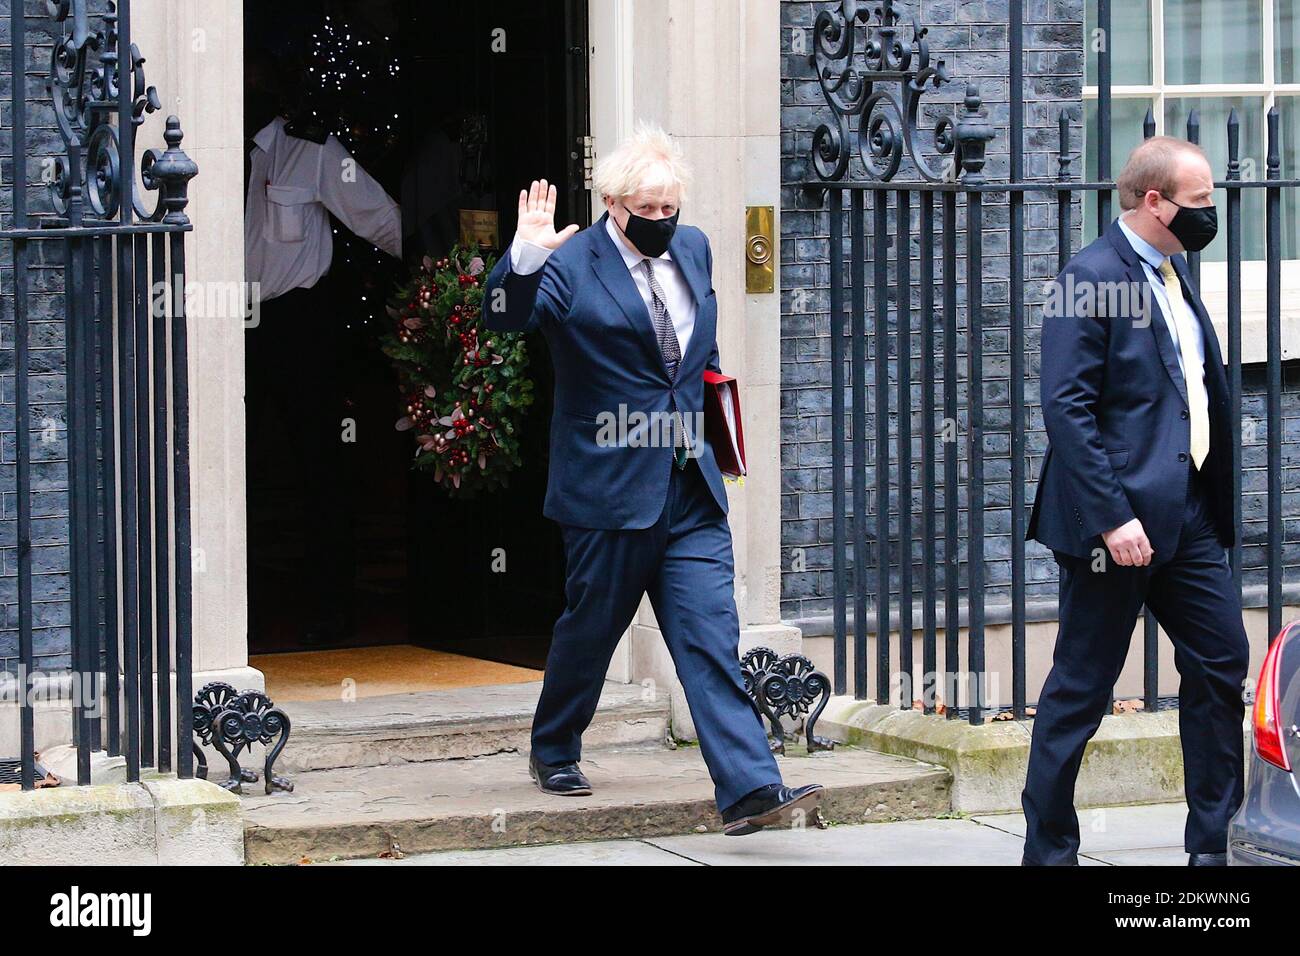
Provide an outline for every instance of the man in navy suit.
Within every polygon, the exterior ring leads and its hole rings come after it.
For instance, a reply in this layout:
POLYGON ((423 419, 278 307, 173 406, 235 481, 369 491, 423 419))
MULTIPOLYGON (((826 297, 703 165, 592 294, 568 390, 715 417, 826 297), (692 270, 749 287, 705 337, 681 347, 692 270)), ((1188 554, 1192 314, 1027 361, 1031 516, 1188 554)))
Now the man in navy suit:
POLYGON ((608 211, 590 228, 554 230, 555 187, 541 180, 520 193, 517 234, 486 282, 484 321, 492 330, 541 330, 550 348, 555 377, 548 486, 543 513, 560 524, 566 555, 566 609, 557 621, 533 724, 530 773, 543 792, 566 796, 589 795, 592 785, 578 767, 582 734, 594 714, 613 651, 647 591, 687 698, 726 833, 736 835, 787 822, 818 805, 822 787, 785 788, 756 712, 745 691, 738 661, 739 622, 733 594, 734 567, 725 486, 710 446, 698 426, 704 408, 703 370, 719 371, 711 251, 703 231, 677 222, 687 174, 680 152, 662 130, 644 127, 600 162, 594 180, 608 211))
POLYGON ((1049 440, 1028 534, 1053 550, 1060 568, 1059 630, 1052 666, 1037 707, 1022 806, 1027 818, 1025 864, 1076 865, 1080 831, 1072 799, 1083 750, 1109 708, 1140 609, 1145 603, 1172 640, 1180 679, 1179 720, 1188 813, 1184 843, 1192 865, 1225 865, 1227 825, 1243 795, 1243 686, 1249 661, 1241 607, 1225 554, 1234 539, 1228 387, 1216 335, 1180 252, 1204 249, 1217 230, 1211 169, 1199 147, 1181 140, 1156 136, 1134 150, 1116 184, 1123 215, 1068 263, 1049 294, 1042 325, 1041 400, 1049 440))

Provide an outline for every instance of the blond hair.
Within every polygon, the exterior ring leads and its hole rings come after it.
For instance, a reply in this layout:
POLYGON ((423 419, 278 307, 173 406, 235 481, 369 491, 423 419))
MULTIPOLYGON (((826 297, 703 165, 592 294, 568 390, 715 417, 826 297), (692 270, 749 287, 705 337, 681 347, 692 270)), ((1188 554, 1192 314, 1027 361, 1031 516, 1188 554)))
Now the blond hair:
POLYGON ((643 189, 660 190, 676 186, 679 190, 679 200, 684 199, 691 174, 681 149, 659 125, 639 120, 632 136, 622 142, 612 151, 598 160, 593 175, 593 187, 601 197, 617 199, 635 194, 643 189))
POLYGON ((1176 192, 1176 182, 1179 157, 1189 152, 1205 159, 1205 154, 1201 147, 1188 141, 1168 136, 1155 136, 1146 140, 1132 151, 1117 181, 1120 205, 1123 210, 1130 210, 1138 207, 1148 191, 1155 190, 1167 198, 1176 192))

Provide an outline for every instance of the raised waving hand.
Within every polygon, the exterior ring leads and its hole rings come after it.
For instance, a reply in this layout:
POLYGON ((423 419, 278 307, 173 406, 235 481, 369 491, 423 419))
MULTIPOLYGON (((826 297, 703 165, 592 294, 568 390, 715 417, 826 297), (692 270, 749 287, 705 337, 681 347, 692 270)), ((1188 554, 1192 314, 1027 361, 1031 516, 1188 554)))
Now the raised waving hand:
POLYGON ((549 249, 557 249, 581 228, 576 224, 570 224, 557 233, 554 224, 554 216, 556 205, 556 188, 554 184, 549 185, 545 179, 532 181, 530 189, 520 191, 516 236, 549 249))

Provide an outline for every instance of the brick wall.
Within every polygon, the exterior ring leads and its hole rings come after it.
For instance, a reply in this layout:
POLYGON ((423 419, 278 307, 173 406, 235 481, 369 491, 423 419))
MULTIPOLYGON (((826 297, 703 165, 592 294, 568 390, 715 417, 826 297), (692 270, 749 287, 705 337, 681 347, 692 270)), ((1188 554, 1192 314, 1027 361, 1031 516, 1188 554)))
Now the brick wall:
MULTIPOLYGON (((806 162, 815 128, 832 115, 804 51, 812 51, 816 12, 839 4, 782 1, 782 237, 782 618, 803 625, 806 633, 824 633, 833 604, 828 212, 793 184, 814 177, 806 162)), ((990 621, 1003 617, 1010 597, 1009 318, 1009 217, 1006 194, 990 193, 985 198, 983 256, 986 529, 985 576, 990 621)), ((1082 0, 1027 0, 1024 15, 1025 177, 1051 180, 1057 176, 1058 117, 1063 109, 1070 118, 1074 176, 1083 134, 1080 117, 1084 61, 1082 0)), ((926 95, 937 106, 928 115, 951 109, 971 80, 977 83, 996 138, 989 145, 986 174, 990 180, 1007 179, 1009 169, 1007 8, 1005 0, 903 0, 898 8, 905 23, 915 16, 928 27, 932 58, 944 58, 956 81, 947 95, 926 95)), ((1035 480, 1047 442, 1037 398, 1037 359, 1042 285, 1056 273, 1057 245, 1055 199, 1028 194, 1025 211, 1027 474, 1035 480)), ((1263 367, 1247 367, 1244 375, 1245 557, 1247 591, 1262 584, 1266 527, 1263 367)), ((1285 387, 1284 513, 1287 518, 1286 564, 1300 564, 1300 497, 1300 369, 1288 362, 1285 387)), ((1032 541, 1027 544, 1027 597, 1039 616, 1054 616, 1057 571, 1049 551, 1032 541)), ((958 348, 960 474, 965 480, 965 234, 959 235, 958 348)), ((914 289, 912 307, 913 505, 919 506, 919 299, 914 289)), ((890 351, 891 457, 897 432, 896 364, 890 351)), ((921 543, 919 517, 913 520, 913 581, 919 592, 921 543)), ((874 479, 874 418, 867 419, 868 489, 874 479)), ((875 551, 875 496, 869 493, 867 523, 868 553, 875 551)), ((892 467, 888 502, 892 514, 898 515, 897 467, 892 467)), ((890 559, 897 565, 900 551, 896 516, 891 523, 890 559)), ((874 336, 870 336, 866 387, 874 390, 874 336)), ((866 267, 868 331, 873 319, 871 264, 866 267)), ((936 408, 942 410, 942 355, 936 367, 936 408)), ((1080 203, 1072 208, 1074 247, 1080 242, 1080 203)), ((868 199, 866 217, 867 253, 870 257, 872 218, 868 199)), ((912 200, 914 256, 919 199, 912 200)), ((848 179, 866 178, 855 157, 848 179)), ((963 537, 967 502, 963 491, 959 501, 963 537)), ((846 433, 852 435, 852 409, 846 404, 846 433)), ((890 336, 896 331, 891 281, 890 336)), ((870 590, 874 590, 874 568, 866 568, 870 590)), ((1026 521, 1034 489, 1026 492, 1026 521)), ((906 165, 897 178, 909 178, 906 165)))
MULTIPOLYGON (((31 419, 33 427, 31 475, 33 634, 37 668, 67 668, 70 635, 67 465, 62 278, 62 246, 52 243, 30 243, 29 252, 28 296, 31 419)), ((0 241, 0 537, 0 668, 14 670, 18 651, 16 457, 13 299, 14 281, 12 244, 0 241)), ((53 40, 58 28, 47 15, 45 0, 25 0, 26 36, 27 153, 25 165, 29 214, 52 213, 48 192, 42 181, 50 158, 65 153, 45 85, 53 40)), ((11 68, 10 2, 0 8, 0 158, 0 215, 6 227, 12 225, 14 166, 11 153, 13 75, 11 68)), ((91 0, 90 11, 96 15, 106 8, 105 0, 91 0)))

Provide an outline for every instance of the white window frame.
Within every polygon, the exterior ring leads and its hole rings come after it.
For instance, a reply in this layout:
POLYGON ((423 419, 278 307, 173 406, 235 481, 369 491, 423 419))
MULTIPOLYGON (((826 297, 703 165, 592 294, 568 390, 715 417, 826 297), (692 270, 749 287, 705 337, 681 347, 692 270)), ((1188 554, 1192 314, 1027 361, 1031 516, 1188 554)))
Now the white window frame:
MULTIPOLYGON (((1262 82, 1230 84, 1165 84, 1164 0, 1150 0, 1152 51, 1150 84, 1111 85, 1112 99, 1150 99, 1157 135, 1165 134, 1165 108, 1168 98, 1261 97, 1265 116, 1279 95, 1300 97, 1300 83, 1277 83, 1274 28, 1275 0, 1260 0, 1262 20, 1262 82)), ((1266 361, 1265 304, 1265 264, 1263 260, 1242 260, 1242 364, 1266 361)), ((1282 261, 1282 359, 1300 358, 1300 260, 1291 259, 1282 261)), ((1217 331, 1226 358, 1227 262, 1201 262, 1201 295, 1217 331)), ((1083 85, 1083 100, 1096 102, 1099 93, 1096 85, 1083 85)), ((1085 140, 1085 148, 1095 148, 1095 138, 1085 140)), ((1169 135, 1184 136, 1186 130, 1169 130, 1169 135)))

